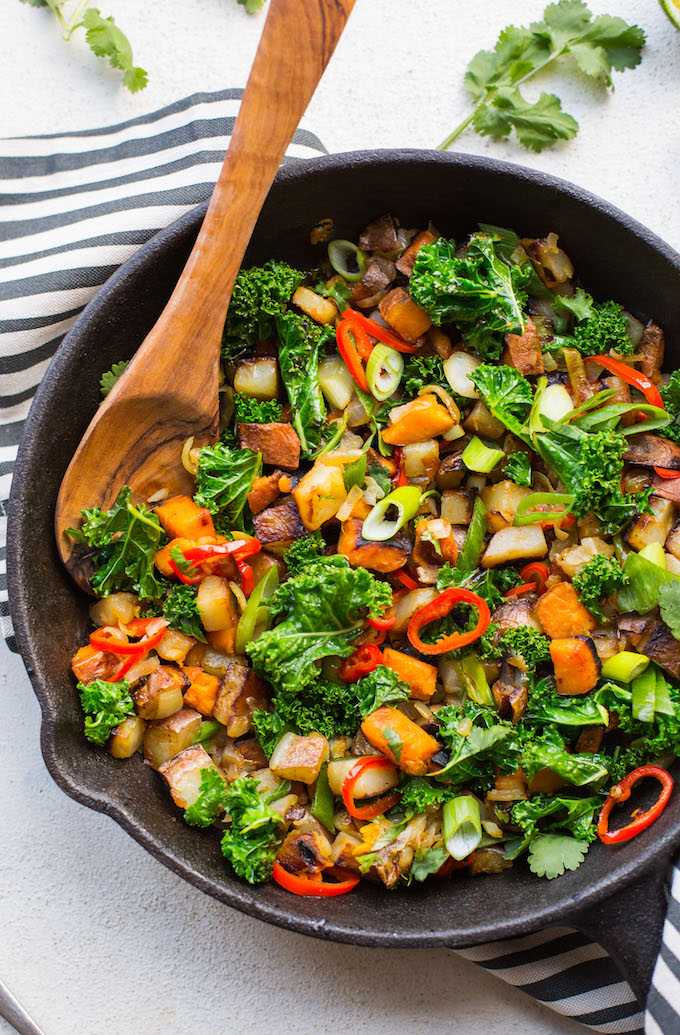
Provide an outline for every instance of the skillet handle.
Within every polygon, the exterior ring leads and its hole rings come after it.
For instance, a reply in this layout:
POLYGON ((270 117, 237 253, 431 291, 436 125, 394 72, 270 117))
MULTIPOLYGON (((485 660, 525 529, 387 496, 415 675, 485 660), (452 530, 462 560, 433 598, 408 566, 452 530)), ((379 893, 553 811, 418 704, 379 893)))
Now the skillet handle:
POLYGON ((597 905, 567 918, 566 922, 597 942, 610 954, 644 1008, 661 942, 662 931, 667 909, 667 894, 666 887, 667 865, 660 869, 654 870, 639 881, 629 885, 597 905))

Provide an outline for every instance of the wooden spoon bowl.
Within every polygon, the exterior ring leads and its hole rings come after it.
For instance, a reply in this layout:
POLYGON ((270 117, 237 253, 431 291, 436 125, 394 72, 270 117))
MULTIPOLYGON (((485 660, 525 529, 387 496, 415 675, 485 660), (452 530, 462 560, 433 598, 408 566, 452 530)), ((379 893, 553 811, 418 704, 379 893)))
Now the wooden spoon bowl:
POLYGON ((83 507, 111 507, 122 485, 130 485, 134 500, 145 501, 165 489, 169 495, 193 492, 193 481, 181 465, 180 454, 184 440, 193 435, 198 446, 216 441, 219 424, 218 379, 221 339, 231 292, 255 223, 280 163, 343 30, 355 0, 270 0, 269 12, 220 175, 194 248, 164 311, 139 348, 129 366, 99 408, 78 447, 62 481, 55 513, 55 529, 60 556, 70 574, 83 589, 88 590, 90 569, 86 551, 65 534, 65 528, 78 527, 83 507))

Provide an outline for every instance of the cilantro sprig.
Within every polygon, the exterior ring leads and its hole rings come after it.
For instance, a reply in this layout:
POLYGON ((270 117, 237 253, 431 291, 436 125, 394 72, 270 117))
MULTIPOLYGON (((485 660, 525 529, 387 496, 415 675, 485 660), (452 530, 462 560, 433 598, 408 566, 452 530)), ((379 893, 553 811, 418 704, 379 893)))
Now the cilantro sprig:
POLYGON ((46 7, 52 10, 57 18, 63 31, 63 37, 67 42, 78 28, 86 29, 86 41, 94 54, 98 57, 107 57, 111 65, 123 72, 123 83, 132 94, 147 86, 147 73, 143 68, 134 66, 132 47, 128 39, 120 28, 116 25, 113 17, 104 18, 96 7, 87 7, 85 2, 78 3, 70 15, 64 14, 65 0, 21 0, 35 7, 46 7))
POLYGON ((536 102, 527 101, 520 91, 520 86, 561 58, 570 58, 583 74, 608 88, 612 88, 612 70, 621 71, 636 67, 640 62, 646 34, 639 26, 628 24, 620 18, 604 14, 594 18, 583 0, 561 0, 547 6, 542 20, 527 27, 508 26, 500 34, 493 51, 480 51, 469 64, 464 79, 465 86, 475 104, 473 111, 438 147, 445 151, 470 125, 481 135, 506 139, 514 128, 518 141, 526 148, 539 152, 558 141, 572 139, 578 131, 578 121, 562 110, 560 99, 554 94, 542 93, 536 102))

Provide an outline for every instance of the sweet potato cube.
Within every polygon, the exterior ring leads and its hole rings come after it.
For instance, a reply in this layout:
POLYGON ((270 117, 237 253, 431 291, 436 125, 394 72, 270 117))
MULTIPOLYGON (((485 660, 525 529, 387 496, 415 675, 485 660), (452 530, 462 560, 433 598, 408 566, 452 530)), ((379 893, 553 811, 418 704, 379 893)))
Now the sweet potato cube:
POLYGON ((109 680, 121 666, 122 660, 120 656, 115 654, 98 650, 88 644, 78 650, 72 660, 71 666, 76 679, 86 685, 98 679, 109 680))
POLYGON ((270 506, 254 516, 253 522, 255 534, 262 544, 275 553, 282 553, 284 549, 294 541, 302 538, 308 533, 302 519, 295 498, 289 497, 282 500, 274 506, 270 506))
POLYGON ((411 775, 424 775, 427 771, 427 763, 439 749, 439 743, 414 722, 396 709, 384 706, 367 716, 361 726, 362 731, 370 744, 393 761, 403 771, 411 775), (400 750, 395 749, 398 741, 400 750))
POLYGON ((176 577, 174 570, 170 563, 172 559, 170 553, 171 548, 179 547, 182 551, 190 549, 196 546, 196 541, 187 538, 181 537, 172 539, 168 544, 156 552, 155 557, 155 565, 161 574, 167 577, 176 577))
POLYGON ((597 627, 597 621, 581 602, 576 591, 570 583, 561 582, 540 597, 535 607, 535 613, 546 635, 553 639, 562 639, 587 634, 597 627))
POLYGON ((363 519, 352 517, 344 521, 338 543, 338 553, 346 557, 352 566, 359 566, 383 573, 393 572, 403 567, 408 560, 411 549, 411 542, 404 533, 398 533, 393 539, 383 542, 362 539, 363 519))
POLYGON ((341 467, 317 463, 306 473, 293 491, 293 496, 297 505, 302 522, 309 531, 315 531, 325 522, 334 517, 347 495, 341 467))
POLYGON ((282 471, 276 469, 271 475, 255 478, 247 498, 250 509, 253 514, 258 514, 276 500, 281 493, 279 483, 282 476, 282 471))
POLYGON ((412 698, 425 701, 429 700, 435 692, 438 671, 436 667, 404 653, 388 647, 383 650, 383 664, 396 673, 399 678, 410 686, 412 698))
POLYGON ((433 323, 425 311, 418 306, 403 288, 397 287, 388 293, 379 303, 379 311, 382 317, 400 338, 409 343, 414 343, 426 333, 433 323))
POLYGON ((262 710, 268 708, 269 698, 266 684, 250 668, 233 660, 228 666, 225 675, 220 684, 213 710, 213 716, 226 727, 228 735, 233 738, 242 736, 252 728, 252 718, 254 710, 262 710))
POLYGON ((181 808, 186 809, 195 803, 199 795, 203 770, 214 770, 219 772, 208 754, 201 745, 194 745, 186 748, 160 766, 159 771, 168 786, 174 802, 181 808))
POLYGON ((324 736, 315 732, 305 736, 300 736, 291 732, 284 735, 276 746, 269 763, 270 770, 279 778, 311 784, 316 781, 322 766, 329 756, 328 742, 324 736))
POLYGON ((397 261, 396 266, 397 270, 409 278, 412 273, 418 251, 425 245, 432 243, 436 240, 435 236, 428 230, 424 230, 417 234, 410 245, 405 250, 397 261))
POLYGON ((155 513, 167 535, 172 539, 182 537, 194 540, 207 536, 215 536, 215 530, 212 517, 208 509, 199 507, 189 496, 180 495, 171 498, 156 508, 155 513))
POLYGON ((553 639, 550 645, 550 653, 553 664, 557 689, 558 693, 566 695, 581 695, 594 688, 598 681, 601 669, 601 663, 593 640, 588 636, 574 636, 560 639, 553 639))
POLYGON ((263 463, 291 471, 297 470, 300 459, 300 439, 291 424, 285 423, 271 423, 267 424, 247 423, 238 423, 239 448, 247 448, 262 454, 263 463))
POLYGON ((205 672, 201 668, 193 666, 184 666, 183 671, 190 682, 188 689, 184 692, 184 704, 195 708, 205 716, 211 716, 213 711, 220 683, 218 678, 205 672))

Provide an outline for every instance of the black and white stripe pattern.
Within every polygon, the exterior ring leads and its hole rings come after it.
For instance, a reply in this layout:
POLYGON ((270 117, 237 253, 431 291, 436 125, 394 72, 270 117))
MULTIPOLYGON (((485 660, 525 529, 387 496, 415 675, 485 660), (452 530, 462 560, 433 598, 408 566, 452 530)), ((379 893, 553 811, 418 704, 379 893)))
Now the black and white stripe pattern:
MULTIPOLYGON (((77 316, 109 276, 143 243, 190 208, 208 199, 219 171, 243 91, 229 90, 195 95, 156 112, 113 127, 0 141, 0 629, 14 650, 8 607, 5 565, 6 511, 12 468, 31 399, 55 351, 77 316)), ((604 949, 569 929, 552 929, 519 938, 460 950, 461 954, 557 1011, 605 1033, 642 1033, 643 1017, 632 993, 604 949)), ((648 1032, 657 1035, 680 1031, 680 876, 675 872, 671 905, 649 1004, 648 1032)), ((298 130, 287 157, 302 158, 326 152, 319 140, 306 130, 298 130)))

